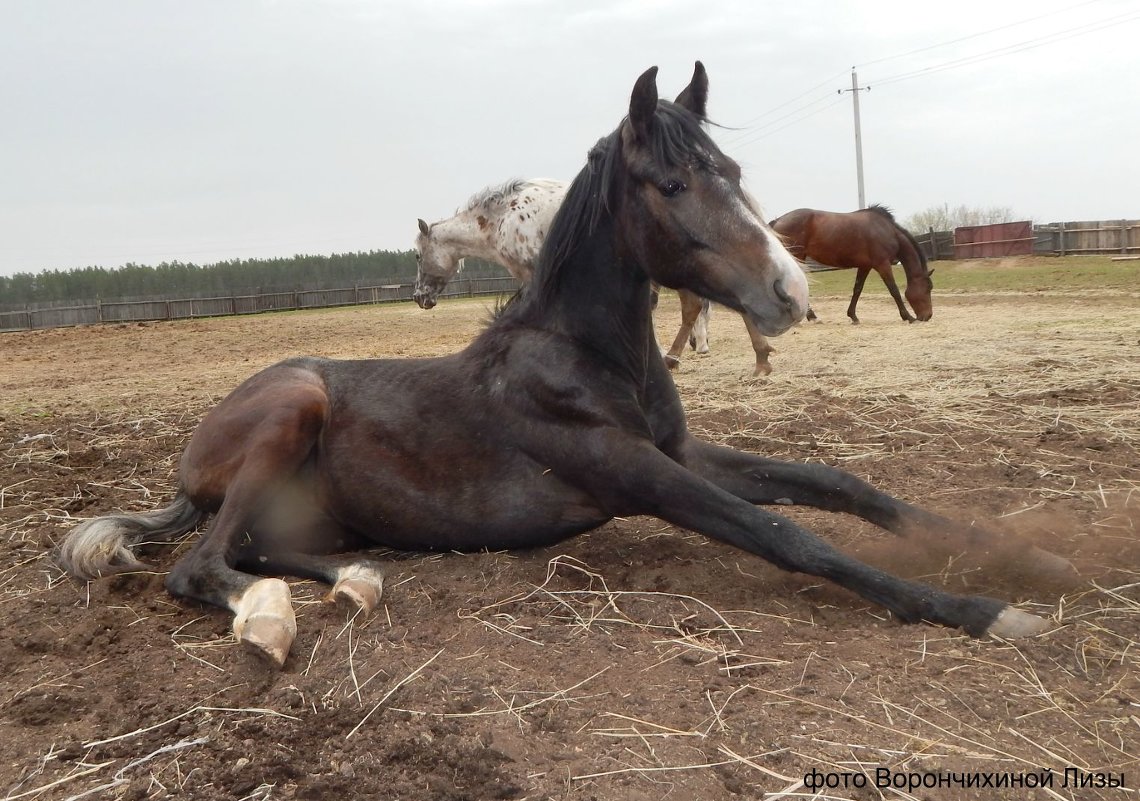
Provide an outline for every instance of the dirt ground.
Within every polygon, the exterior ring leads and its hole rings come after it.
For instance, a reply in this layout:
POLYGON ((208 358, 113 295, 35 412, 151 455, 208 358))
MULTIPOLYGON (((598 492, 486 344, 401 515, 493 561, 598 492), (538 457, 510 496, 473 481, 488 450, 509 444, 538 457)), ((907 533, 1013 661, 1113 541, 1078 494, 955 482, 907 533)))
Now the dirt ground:
MULTIPOLYGON (((274 672, 235 645, 226 613, 171 599, 161 581, 186 544, 152 555, 157 571, 84 584, 61 576, 49 553, 78 518, 163 505, 172 492, 177 455, 203 411, 254 370, 292 354, 428 356, 457 350, 481 325, 491 301, 451 301, 428 313, 408 305, 8 334, 0 341, 0 799, 572 799, 576 801, 762 798, 941 799, 1136 798, 1140 779, 1140 302, 1134 294, 1038 293, 939 296, 931 323, 906 326, 883 295, 864 295, 858 328, 844 319, 845 297, 812 298, 821 320, 780 337, 770 380, 748 380, 751 357, 740 321, 724 309, 714 312, 710 355, 687 354, 677 375, 694 431, 741 449, 840 466, 911 502, 1035 542, 1073 561, 1082 579, 1069 587, 1031 575, 1013 549, 1003 555, 937 552, 848 518, 792 508, 787 512, 820 535, 876 564, 944 587, 1005 597, 1052 620, 1049 631, 1024 641, 975 640, 953 630, 900 623, 852 595, 647 518, 619 520, 552 549, 470 555, 390 554, 385 606, 369 620, 350 620, 311 582, 291 581, 300 632, 284 670, 274 672), (921 787, 951 772, 973 778, 977 786, 921 787), (1077 768, 1085 788, 1064 787, 1065 768, 1077 768), (1045 770, 1055 773, 1051 789, 1027 789, 1045 770), (1125 789, 1099 787, 1122 776, 1125 789)), ((674 299, 658 313, 659 339, 670 340, 677 319, 674 299)))

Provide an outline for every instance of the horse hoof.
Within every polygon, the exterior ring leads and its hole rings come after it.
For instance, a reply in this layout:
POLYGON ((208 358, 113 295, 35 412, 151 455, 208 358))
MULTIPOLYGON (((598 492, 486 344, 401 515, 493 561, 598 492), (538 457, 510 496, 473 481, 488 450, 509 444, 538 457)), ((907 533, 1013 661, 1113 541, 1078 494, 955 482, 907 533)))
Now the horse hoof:
POLYGON ((340 576, 331 593, 331 599, 339 604, 347 606, 354 611, 358 610, 369 616, 376 608, 382 596, 383 586, 383 573, 369 565, 350 565, 340 572, 340 576))
POLYGON ((760 378, 768 376, 772 373, 772 368, 770 364, 757 364, 752 375, 753 378, 760 378))
POLYGON ((1004 638, 1017 638, 1033 636, 1041 633, 1050 626, 1050 622, 1046 619, 1007 606, 998 616, 990 626, 985 633, 1004 638))
POLYGON ((680 363, 680 359, 674 356, 666 355, 664 359, 666 366, 671 370, 676 369, 680 363))
POLYGON ((236 605, 237 611, 233 625, 233 631, 237 639, 245 648, 279 669, 283 666, 297 631, 288 585, 282 579, 261 579, 248 588, 236 605))

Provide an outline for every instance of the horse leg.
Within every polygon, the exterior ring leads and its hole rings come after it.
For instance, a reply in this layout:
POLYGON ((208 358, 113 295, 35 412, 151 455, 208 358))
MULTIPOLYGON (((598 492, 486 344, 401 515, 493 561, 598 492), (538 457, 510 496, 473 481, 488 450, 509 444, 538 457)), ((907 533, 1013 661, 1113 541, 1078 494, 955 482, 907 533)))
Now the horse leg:
POLYGON ((229 609, 234 614, 233 631, 239 642, 280 668, 284 663, 297 630, 288 585, 279 578, 260 578, 235 568, 241 538, 253 530, 275 496, 295 480, 316 446, 329 404, 323 385, 314 375, 302 369, 281 366, 267 369, 238 388, 208 415, 193 436, 181 463, 181 481, 186 494, 200 506, 219 504, 216 519, 193 550, 175 565, 166 578, 167 589, 174 595, 229 609))
POLYGON ((851 320, 853 324, 859 324, 860 321, 856 315, 856 307, 867 277, 869 273, 869 268, 858 268, 852 296, 847 312, 847 315, 851 320))
POLYGON ((357 557, 319 555, 270 547, 271 542, 254 541, 242 547, 237 556, 235 566, 242 571, 268 576, 289 575, 321 582, 332 587, 327 599, 366 615, 374 611, 382 596, 384 580, 382 566, 375 560, 357 557))
POLYGON ((907 307, 894 278, 892 265, 888 264, 884 267, 878 267, 876 268, 888 290, 897 305, 901 318, 909 323, 915 322, 916 318, 912 315, 907 307))
POLYGON ((689 340, 690 347, 698 354, 707 354, 709 350, 709 323, 711 312, 711 303, 706 299, 700 298, 701 308, 696 318, 689 340))
POLYGON ((668 350, 664 358, 666 365, 672 370, 679 365, 681 355, 701 311, 702 298, 690 292, 679 290, 678 295, 681 303, 682 319, 681 326, 672 344, 668 350))
POLYGON ((750 338, 756 357, 756 362, 753 374, 754 378, 768 375, 773 371, 768 358, 770 354, 776 352, 764 335, 757 330, 747 315, 742 315, 743 321, 750 338))
MULTIPOLYGON (((956 555, 961 547, 976 549, 1008 549, 1012 543, 981 527, 961 524, 895 498, 846 472, 819 463, 800 463, 768 458, 708 443, 689 436, 683 447, 682 462, 692 470, 733 495, 755 504, 802 505, 829 511, 853 514, 899 536, 915 536, 947 555, 956 555)), ((1026 543, 1017 557, 1026 567, 1067 585, 1077 578, 1074 568, 1067 560, 1026 543)))
MULTIPOLYGON (((583 481, 605 509, 620 509, 622 514, 649 514, 758 555, 783 569, 828 579, 885 608, 905 622, 927 621, 963 629, 972 635, 1028 636, 1039 632, 1048 624, 1036 616, 1015 610, 1003 601, 979 596, 961 596, 897 577, 850 557, 789 520, 762 509, 711 482, 667 456, 645 439, 610 431, 583 438, 576 447, 581 448, 583 481)), ((690 460, 707 470, 711 468, 708 455, 689 446, 690 460)))
POLYGON ((818 318, 812 307, 809 304, 806 315, 806 319, 809 321, 817 321, 818 318))

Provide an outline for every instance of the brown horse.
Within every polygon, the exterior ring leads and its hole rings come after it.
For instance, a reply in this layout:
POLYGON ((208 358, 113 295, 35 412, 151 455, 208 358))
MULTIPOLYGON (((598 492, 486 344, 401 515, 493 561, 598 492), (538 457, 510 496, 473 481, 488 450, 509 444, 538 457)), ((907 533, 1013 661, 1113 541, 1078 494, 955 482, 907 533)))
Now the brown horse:
MULTIPOLYGON (((832 268, 856 268, 857 274, 847 316, 857 325, 856 306, 867 276, 872 269, 878 272, 896 303, 903 321, 928 321, 932 316, 932 270, 928 270, 925 255, 910 233, 896 223, 889 209, 877 204, 865 209, 848 213, 841 213, 802 208, 790 212, 772 221, 769 226, 783 236, 790 252, 801 260, 811 259, 832 268), (892 264, 902 262, 907 281, 905 294, 916 314, 911 316, 894 280, 892 264)), ((808 318, 815 319, 814 312, 809 311, 808 318)))
POLYGON ((439 358, 350 360, 294 358, 264 369, 238 387, 203 418, 181 458, 177 496, 165 509, 97 518, 79 525, 61 546, 59 561, 73 576, 92 577, 141 568, 134 547, 181 537, 213 515, 213 523, 165 578, 171 594, 230 610, 237 640, 280 667, 297 633, 288 583, 270 576, 292 575, 328 583, 336 596, 365 612, 375 609, 382 588, 381 565, 374 559, 333 555, 367 545, 445 552, 544 546, 598 527, 616 516, 651 515, 753 553, 785 569, 828 579, 890 610, 899 620, 960 626, 971 634, 1027 635, 1040 631, 1047 622, 992 598, 958 595, 891 575, 844 554, 792 521, 756 506, 798 504, 852 513, 898 534, 948 534, 984 544, 993 540, 982 528, 952 522, 879 492, 855 476, 824 465, 786 462, 700 441, 688 431, 679 396, 653 336, 649 282, 687 289, 748 316, 764 335, 777 336, 804 318, 808 287, 802 271, 744 197, 738 164, 722 153, 703 129, 708 80, 699 62, 690 85, 676 103, 658 100, 655 67, 634 85, 627 119, 595 145, 554 220, 531 282, 463 352, 439 358))

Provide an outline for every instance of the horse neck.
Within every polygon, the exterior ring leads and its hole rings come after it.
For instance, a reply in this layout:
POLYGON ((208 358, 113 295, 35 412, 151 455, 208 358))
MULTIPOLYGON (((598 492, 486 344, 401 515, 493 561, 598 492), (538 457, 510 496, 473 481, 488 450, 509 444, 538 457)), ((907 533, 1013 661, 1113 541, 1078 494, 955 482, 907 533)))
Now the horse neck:
POLYGON ((636 381, 644 381, 648 359, 657 350, 651 322, 650 281, 645 271, 629 257, 622 257, 615 244, 616 226, 611 218, 600 222, 594 235, 581 242, 557 268, 557 274, 538 279, 535 295, 536 305, 533 321, 540 327, 556 331, 584 345, 636 381))
POLYGON ((495 212, 481 211, 488 233, 489 243, 496 253, 494 260, 502 264, 521 282, 529 282, 547 233, 563 197, 557 193, 535 192, 528 194, 528 188, 525 184, 518 193, 498 200, 495 212))
POLYGON ((908 284, 912 279, 924 276, 927 272, 927 265, 921 252, 904 229, 895 224, 896 235, 898 240, 899 260, 903 266, 908 284))
POLYGON ((477 258, 502 264, 518 279, 516 272, 500 258, 498 250, 488 233, 486 225, 481 225, 478 218, 479 210, 467 210, 456 215, 452 218, 435 224, 432 228, 432 237, 440 244, 448 248, 457 259, 470 258, 477 258))

